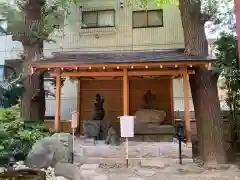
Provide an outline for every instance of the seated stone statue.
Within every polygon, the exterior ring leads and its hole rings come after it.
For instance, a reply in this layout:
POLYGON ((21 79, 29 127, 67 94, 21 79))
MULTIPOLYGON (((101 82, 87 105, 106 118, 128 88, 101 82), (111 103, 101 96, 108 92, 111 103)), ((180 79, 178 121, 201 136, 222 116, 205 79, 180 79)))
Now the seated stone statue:
POLYGON ((103 120, 103 119, 105 115, 105 111, 103 107, 104 100, 103 96, 102 98, 98 92, 96 95, 96 98, 93 105, 93 109, 92 120, 103 120))
POLYGON ((119 145, 120 145, 120 139, 116 132, 116 131, 110 124, 108 128, 108 132, 107 136, 105 140, 105 144, 116 145, 114 146, 119 145))
POLYGON ((136 111, 134 115, 135 115, 134 127, 134 131, 135 133, 139 133, 146 132, 146 130, 153 133, 158 130, 161 124, 164 120, 166 116, 166 113, 163 111, 155 109, 157 103, 155 94, 153 94, 151 90, 149 90, 144 94, 143 98, 144 104, 142 104, 140 108, 136 111))
POLYGON ((144 104, 142 105, 142 109, 152 109, 154 105, 156 98, 155 94, 153 94, 151 90, 148 90, 144 95, 143 101, 144 99, 144 104))

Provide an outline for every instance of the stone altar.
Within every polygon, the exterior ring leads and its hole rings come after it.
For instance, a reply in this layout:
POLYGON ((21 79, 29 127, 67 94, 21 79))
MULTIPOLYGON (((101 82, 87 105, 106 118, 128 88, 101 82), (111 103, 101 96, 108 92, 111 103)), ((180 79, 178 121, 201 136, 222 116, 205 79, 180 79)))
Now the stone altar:
POLYGON ((144 104, 140 106, 139 110, 136 111, 134 116, 136 117, 134 123, 134 128, 135 140, 146 141, 170 141, 173 139, 174 131, 174 127, 171 125, 164 125, 160 124, 165 120, 166 115, 165 111, 157 110, 155 105, 159 103, 156 100, 156 95, 151 92, 151 90, 148 90, 144 95, 144 104))
POLYGON ((161 141, 168 142, 173 140, 174 132, 174 127, 171 125, 162 125, 161 123, 164 121, 166 114, 164 111, 155 110, 151 109, 139 109, 135 114, 136 118, 134 122, 134 133, 135 135, 133 139, 137 141, 157 142, 161 141))

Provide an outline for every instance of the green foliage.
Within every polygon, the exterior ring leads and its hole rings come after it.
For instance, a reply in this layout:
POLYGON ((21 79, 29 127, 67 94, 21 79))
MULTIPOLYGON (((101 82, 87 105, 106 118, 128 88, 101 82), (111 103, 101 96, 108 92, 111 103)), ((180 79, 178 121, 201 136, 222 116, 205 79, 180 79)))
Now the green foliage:
POLYGON ((219 59, 213 64, 216 70, 217 68, 219 73, 220 73, 221 77, 223 77, 224 81, 222 88, 226 90, 227 90, 227 97, 226 102, 230 109, 231 116, 230 119, 231 127, 233 132, 238 134, 239 137, 240 133, 240 113, 239 115, 240 109, 240 72, 238 63, 239 61, 238 51, 237 44, 237 38, 233 34, 223 33, 222 33, 220 38, 215 42, 216 48, 216 57, 219 59))
POLYGON ((25 122, 21 119, 20 118, 20 112, 21 111, 16 108, 11 108, 7 109, 1 109, 0 114, 0 154, 9 154, 10 152, 15 153, 22 153, 25 155, 27 155, 34 143, 39 139, 48 135, 49 135, 44 129, 43 124, 37 123, 33 123, 25 122))
POLYGON ((36 25, 39 27, 36 33, 36 29, 32 29, 35 27, 28 27, 25 23, 25 6, 27 5, 27 1, 25 0, 16 0, 14 4, 10 2, 5 0, 0 2, 0 13, 6 20, 8 24, 7 32, 8 34, 19 35, 28 32, 29 38, 30 36, 32 40, 40 39, 49 42, 53 41, 54 43, 54 40, 50 38, 51 33, 55 32, 56 31, 60 31, 63 29, 65 16, 70 14, 69 10, 72 4, 75 4, 79 2, 76 0, 55 0, 51 1, 43 0, 41 12, 41 17, 38 21, 36 25))
POLYGON ((9 77, 5 79, 1 82, 0 83, 0 106, 4 108, 9 108, 18 104, 19 104, 20 98, 23 91, 22 80, 21 74, 20 76, 17 76, 14 74, 9 77))

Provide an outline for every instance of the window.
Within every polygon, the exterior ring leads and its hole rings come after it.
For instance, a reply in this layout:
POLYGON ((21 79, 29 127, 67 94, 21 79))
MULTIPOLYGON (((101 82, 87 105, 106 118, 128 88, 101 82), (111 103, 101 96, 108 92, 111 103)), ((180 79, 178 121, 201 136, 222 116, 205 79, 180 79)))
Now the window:
POLYGON ((134 11, 133 14, 133 28, 138 28, 155 27, 163 27, 163 10, 150 10, 146 11, 134 11))
POLYGON ((115 11, 113 10, 103 10, 99 11, 88 11, 82 12, 82 24, 83 22, 82 28, 92 28, 109 27, 114 27, 115 25, 115 11))

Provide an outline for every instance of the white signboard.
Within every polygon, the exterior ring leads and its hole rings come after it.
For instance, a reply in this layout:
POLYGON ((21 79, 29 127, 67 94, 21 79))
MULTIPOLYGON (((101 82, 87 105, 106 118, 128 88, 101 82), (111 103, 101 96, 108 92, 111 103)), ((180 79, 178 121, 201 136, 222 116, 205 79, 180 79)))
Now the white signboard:
POLYGON ((121 137, 134 137, 134 122, 135 116, 120 116, 120 125, 121 133, 121 137))
POLYGON ((77 128, 78 126, 78 113, 79 112, 75 111, 73 113, 72 111, 72 116, 71 127, 73 128, 77 128))

